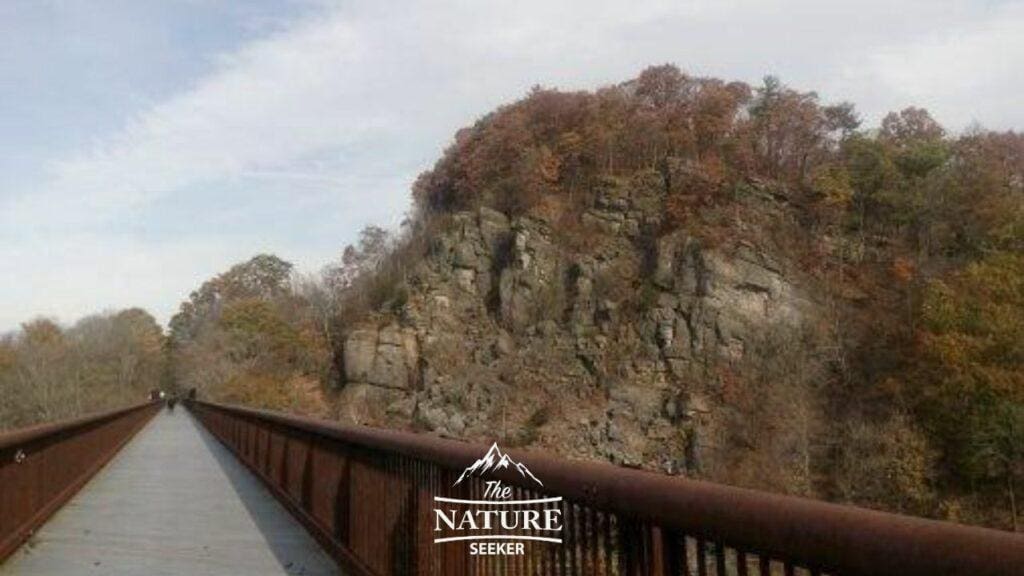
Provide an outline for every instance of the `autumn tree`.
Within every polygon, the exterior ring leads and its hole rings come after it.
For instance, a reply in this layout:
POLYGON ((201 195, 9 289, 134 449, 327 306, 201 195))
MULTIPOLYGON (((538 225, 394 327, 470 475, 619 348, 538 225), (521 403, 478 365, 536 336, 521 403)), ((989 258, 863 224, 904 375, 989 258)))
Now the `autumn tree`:
POLYGON ((17 390, 13 376, 17 365, 16 347, 13 337, 10 335, 0 336, 0 429, 8 428, 16 421, 18 408, 16 397, 17 390))
POLYGON ((139 308, 90 316, 67 328, 50 319, 37 319, 24 323, 19 331, 0 340, 0 426, 20 426, 38 422, 62 419, 123 406, 143 400, 152 389, 160 386, 165 364, 163 331, 152 316, 139 308))
POLYGON ((971 265, 947 281, 934 281, 928 291, 923 308, 925 327, 920 339, 921 353, 914 391, 919 409, 933 433, 942 440, 946 457, 959 477, 977 483, 993 481, 1004 490, 1012 512, 1013 525, 1017 525, 1017 487, 1024 469, 1024 344, 1024 258, 1018 254, 997 254, 971 265))
POLYGON ((69 379, 69 360, 71 349, 63 331, 59 325, 51 319, 39 318, 23 324, 18 344, 16 377, 21 383, 20 392, 27 400, 27 408, 33 412, 31 419, 37 421, 48 421, 69 416, 75 413, 81 413, 81 392, 77 382, 69 379), (72 382, 71 387, 66 384, 72 382))
MULTIPOLYGON (((171 320, 170 354, 173 382, 182 390, 194 388, 210 398, 244 402, 262 407, 279 408, 304 405, 310 414, 323 414, 325 410, 320 392, 320 382, 327 378, 330 352, 325 336, 311 307, 311 300, 293 283, 292 264, 272 255, 262 254, 234 266, 204 283, 195 291, 171 320)), ((367 245, 376 246, 384 237, 371 229, 364 238, 367 245)))
MULTIPOLYGON (((767 76, 757 89, 749 111, 753 128, 753 145, 765 174, 789 182, 803 184, 811 168, 823 152, 829 122, 818 103, 818 95, 813 92, 801 93, 785 86, 775 76, 767 76)), ((832 122, 840 121, 842 117, 834 112, 832 122)))
POLYGON ((929 513, 935 499, 934 483, 936 454, 927 437, 910 415, 898 412, 880 416, 860 415, 843 423, 839 431, 842 441, 837 447, 833 473, 838 498, 857 504, 919 515, 929 513))
POLYGON ((956 168, 945 171, 936 186, 930 207, 934 223, 930 233, 936 249, 948 254, 977 256, 994 250, 1017 251, 1024 249, 1024 210, 1021 205, 1024 194, 1024 136, 1013 132, 999 133, 976 131, 964 135, 950 146, 948 163, 956 168))
POLYGON ((293 265, 273 255, 260 254, 203 283, 181 306, 179 311, 170 321, 171 338, 176 341, 183 341, 195 337, 205 321, 216 319, 224 302, 246 298, 271 299, 286 294, 289 289, 289 282, 293 265))
POLYGON ((897 112, 891 112, 884 117, 882 121, 879 136, 884 141, 900 145, 918 142, 934 142, 942 139, 946 132, 941 126, 930 114, 926 109, 914 107, 909 107, 897 112))
POLYGON ((853 134, 860 127, 862 122, 852 103, 848 102, 842 102, 834 105, 825 106, 822 111, 824 116, 826 130, 830 133, 838 134, 840 141, 853 134))

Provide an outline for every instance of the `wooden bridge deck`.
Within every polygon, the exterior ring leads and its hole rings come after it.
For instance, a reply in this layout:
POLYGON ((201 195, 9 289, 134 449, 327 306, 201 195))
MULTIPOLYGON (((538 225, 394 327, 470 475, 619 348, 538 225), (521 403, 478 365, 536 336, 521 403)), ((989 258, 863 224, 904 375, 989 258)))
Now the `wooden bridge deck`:
POLYGON ((339 573, 337 567, 318 545, 238 460, 196 422, 181 406, 174 413, 160 412, 95 478, 38 531, 32 539, 0 567, 0 576, 87 575, 276 575, 289 574, 315 576, 339 573))

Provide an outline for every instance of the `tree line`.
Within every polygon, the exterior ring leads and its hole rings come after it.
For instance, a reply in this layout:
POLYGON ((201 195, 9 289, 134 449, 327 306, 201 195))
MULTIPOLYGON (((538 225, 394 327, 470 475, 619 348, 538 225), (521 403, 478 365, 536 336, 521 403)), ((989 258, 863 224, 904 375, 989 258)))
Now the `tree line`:
POLYGON ((338 389, 342 340, 349 324, 390 301, 392 307, 400 306, 401 259, 394 257, 409 246, 396 235, 374 225, 363 229, 356 244, 344 248, 338 260, 311 274, 297 274, 290 263, 270 254, 260 254, 207 281, 184 302, 169 324, 168 354, 174 385, 180 390, 196 389, 203 397, 261 407, 282 409, 328 417, 334 414, 330 394, 338 389))
POLYGON ((150 314, 138 308, 112 313, 89 316, 68 327, 63 327, 53 320, 41 318, 24 323, 18 331, 0 337, 0 428, 15 428, 43 422, 65 419, 120 407, 145 400, 153 389, 159 387, 166 377, 165 339, 162 328, 150 314))

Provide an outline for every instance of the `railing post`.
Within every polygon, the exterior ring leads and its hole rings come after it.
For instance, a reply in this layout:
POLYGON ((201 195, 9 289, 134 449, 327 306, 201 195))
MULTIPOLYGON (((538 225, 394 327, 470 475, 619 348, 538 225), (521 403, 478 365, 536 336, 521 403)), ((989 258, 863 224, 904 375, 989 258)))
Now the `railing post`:
POLYGON ((651 530, 652 556, 652 574, 660 576, 678 576, 681 572, 679 548, 681 538, 677 532, 654 526, 651 530))

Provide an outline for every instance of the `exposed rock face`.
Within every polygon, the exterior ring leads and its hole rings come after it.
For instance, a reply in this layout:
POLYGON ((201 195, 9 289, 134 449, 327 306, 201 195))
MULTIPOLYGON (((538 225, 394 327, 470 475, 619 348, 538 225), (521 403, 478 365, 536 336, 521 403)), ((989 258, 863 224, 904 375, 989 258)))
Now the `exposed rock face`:
POLYGON ((509 263, 501 272, 499 292, 501 317, 513 328, 521 329, 539 320, 544 312, 557 305, 558 293, 561 287, 559 254, 550 239, 550 233, 543 223, 526 219, 516 220, 512 233, 509 263))
POLYGON ((799 329, 805 319, 818 313, 781 262, 765 250, 743 242, 711 249, 685 230, 658 236, 664 205, 664 182, 654 176, 601 183, 579 224, 587 239, 570 248, 557 224, 534 217, 511 218, 488 208, 452 214, 444 233, 432 239, 429 254, 410 276, 410 298, 400 314, 390 314, 349 333, 344 345, 345 419, 399 427, 412 427, 444 435, 551 447, 565 454, 695 475, 724 457, 718 450, 730 409, 722 374, 758 355, 758 343, 775 329, 799 329))
POLYGON ((493 289, 495 258, 500 256, 510 230, 509 220, 503 213, 484 207, 475 213, 461 213, 453 215, 452 220, 453 229, 450 233, 437 239, 433 250, 436 262, 449 266, 459 288, 465 292, 486 296, 493 289))
POLYGON ((346 382, 364 383, 386 388, 401 389, 413 388, 417 377, 416 372, 419 356, 415 331, 407 328, 403 329, 396 326, 388 326, 380 329, 367 328, 355 330, 350 333, 344 344, 344 365, 346 382))
POLYGON ((652 280, 659 290, 657 301, 648 318, 654 324, 653 333, 671 370, 681 376, 696 359, 708 360, 708 356, 720 355, 734 360, 742 358, 750 340, 762 336, 766 329, 781 326, 797 328, 803 320, 801 310, 809 306, 782 273, 779 265, 747 246, 742 246, 731 256, 701 249, 699 242, 682 232, 660 239, 657 245, 656 267, 652 280))
POLYGON ((368 382, 377 352, 378 331, 374 330, 363 329, 351 332, 345 340, 343 353, 346 382, 368 382))
POLYGON ((661 193, 663 186, 661 178, 654 174, 643 174, 630 187, 623 187, 611 178, 599 183, 594 206, 583 213, 582 220, 584 224, 597 228, 608 234, 620 234, 633 238, 638 237, 643 229, 655 226, 661 222, 661 193))

